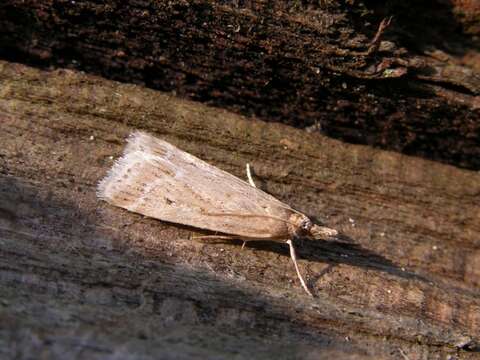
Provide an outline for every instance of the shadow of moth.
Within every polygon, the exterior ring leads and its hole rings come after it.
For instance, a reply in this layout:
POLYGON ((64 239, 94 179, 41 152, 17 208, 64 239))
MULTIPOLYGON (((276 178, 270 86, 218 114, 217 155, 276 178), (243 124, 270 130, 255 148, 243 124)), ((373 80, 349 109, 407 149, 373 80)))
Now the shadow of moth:
POLYGON ((282 242, 289 244, 291 257, 301 284, 308 294, 312 295, 299 271, 292 239, 300 237, 322 238, 336 235, 338 231, 316 225, 305 215, 254 186, 248 169, 250 184, 191 155, 162 140, 137 130, 130 135, 122 157, 118 159, 107 175, 98 185, 97 196, 111 204, 152 218, 222 233, 222 236, 210 236, 225 239, 239 239, 245 242, 259 240, 282 242))

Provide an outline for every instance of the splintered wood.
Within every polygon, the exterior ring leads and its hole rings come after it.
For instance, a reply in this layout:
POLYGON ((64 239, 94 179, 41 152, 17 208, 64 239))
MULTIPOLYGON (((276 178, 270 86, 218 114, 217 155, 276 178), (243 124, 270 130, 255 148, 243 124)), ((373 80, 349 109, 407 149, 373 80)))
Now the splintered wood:
POLYGON ((142 132, 137 131, 131 134, 123 155, 115 164, 98 186, 97 196, 111 204, 152 218, 222 233, 212 236, 224 239, 239 239, 245 241, 265 240, 288 243, 291 257, 302 286, 308 294, 312 295, 299 271, 292 239, 300 237, 323 238, 337 235, 336 230, 316 225, 305 215, 261 190, 250 184, 187 153, 164 141, 142 132))

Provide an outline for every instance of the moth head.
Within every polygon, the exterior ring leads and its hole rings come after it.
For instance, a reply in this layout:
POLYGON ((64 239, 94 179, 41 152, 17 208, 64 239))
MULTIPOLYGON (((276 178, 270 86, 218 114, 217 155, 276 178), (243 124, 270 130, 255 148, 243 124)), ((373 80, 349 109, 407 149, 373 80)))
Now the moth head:
POLYGON ((306 216, 302 214, 294 213, 290 218, 292 226, 290 227, 291 235, 299 237, 307 237, 317 239, 325 239, 337 235, 338 233, 336 230, 321 226, 313 224, 311 220, 306 216))
POLYGON ((301 231, 301 232, 308 233, 306 234, 310 233, 313 226, 313 224, 311 220, 307 217, 305 216, 300 222, 299 227, 301 231))

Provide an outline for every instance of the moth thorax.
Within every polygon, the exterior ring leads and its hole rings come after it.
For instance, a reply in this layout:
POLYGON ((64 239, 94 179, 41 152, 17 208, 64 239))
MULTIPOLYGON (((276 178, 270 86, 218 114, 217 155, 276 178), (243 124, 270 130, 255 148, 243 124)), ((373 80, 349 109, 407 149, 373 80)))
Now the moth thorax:
POLYGON ((308 236, 313 225, 311 221, 306 215, 300 214, 295 213, 290 216, 289 221, 288 228, 289 226, 289 231, 292 237, 303 237, 308 236))

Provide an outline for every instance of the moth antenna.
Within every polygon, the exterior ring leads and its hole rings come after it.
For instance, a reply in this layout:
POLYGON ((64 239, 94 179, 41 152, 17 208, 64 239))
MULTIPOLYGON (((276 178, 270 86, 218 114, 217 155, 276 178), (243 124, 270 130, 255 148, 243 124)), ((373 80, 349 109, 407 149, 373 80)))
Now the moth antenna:
POLYGON ((278 206, 281 207, 285 209, 290 210, 300 215, 304 215, 303 213, 287 205, 288 206, 282 205, 278 206))
MULTIPOLYGON (((246 166, 246 170, 248 181, 250 185, 256 188, 256 186, 253 180, 251 172, 251 167, 249 163, 247 163, 246 166)), ((282 204, 278 204, 278 206, 285 209, 290 210, 300 215, 302 215, 304 214, 299 211, 298 211, 287 205, 282 204)))
POLYGON ((251 186, 256 188, 256 186, 253 180, 251 172, 251 168, 249 163, 247 163, 246 166, 246 170, 248 181, 249 182, 251 186))
MULTIPOLYGON (((249 163, 247 163, 246 166, 246 170, 248 181, 250 185, 256 188, 256 186, 253 180, 252 174, 251 171, 251 167, 249 163)), ((279 208, 280 207, 290 210, 301 215, 303 215, 302 213, 294 209, 287 205, 279 204, 279 208)))
POLYGON ((204 236, 192 236, 191 239, 196 240, 201 240, 216 239, 223 240, 221 239, 229 240, 236 239, 238 238, 234 236, 224 235, 206 235, 204 236))
POLYGON ((313 295, 308 288, 300 272, 297 262, 295 249, 294 247, 291 239, 290 239, 285 242, 289 245, 291 258, 294 264, 297 274, 302 286, 307 293, 309 295, 313 297, 313 295))
POLYGON ((277 220, 288 224, 293 226, 297 226, 297 225, 287 220, 283 219, 282 218, 268 215, 250 214, 245 214, 225 213, 204 213, 205 215, 212 216, 228 216, 247 217, 259 217, 277 220))

